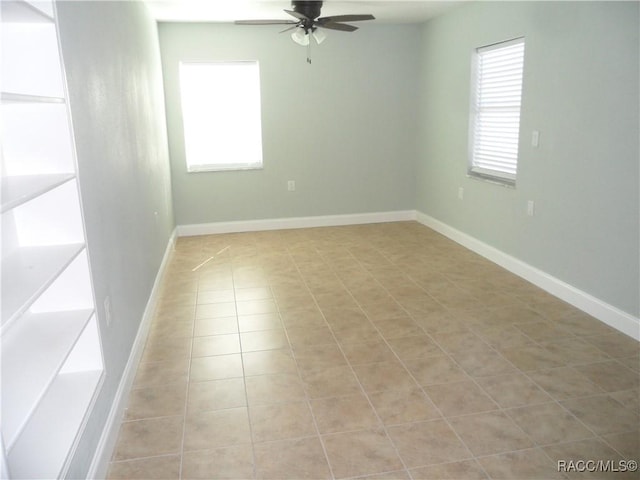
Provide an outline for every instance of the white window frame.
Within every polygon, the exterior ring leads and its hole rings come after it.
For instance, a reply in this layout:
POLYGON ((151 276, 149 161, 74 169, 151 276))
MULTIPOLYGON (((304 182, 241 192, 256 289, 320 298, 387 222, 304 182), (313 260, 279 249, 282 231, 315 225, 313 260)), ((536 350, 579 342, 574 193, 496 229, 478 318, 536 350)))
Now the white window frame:
POLYGON ((524 53, 525 41, 524 36, 510 40, 478 48, 474 53, 472 64, 471 98, 469 140, 469 160, 468 175, 511 186, 515 186, 517 170, 519 147, 520 117, 524 66, 524 53))
POLYGON ((213 171, 259 169, 263 167, 260 85, 259 65, 257 61, 236 61, 232 62, 179 62, 180 93, 184 136, 185 159, 188 172, 208 172, 213 171))

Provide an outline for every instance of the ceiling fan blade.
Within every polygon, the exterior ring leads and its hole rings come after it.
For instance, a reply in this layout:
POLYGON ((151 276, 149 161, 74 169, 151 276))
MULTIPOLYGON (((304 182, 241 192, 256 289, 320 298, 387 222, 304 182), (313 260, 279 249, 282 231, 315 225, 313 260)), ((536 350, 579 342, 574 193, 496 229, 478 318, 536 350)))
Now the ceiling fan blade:
POLYGON ((375 16, 368 14, 359 15, 355 14, 353 15, 342 15, 323 17, 317 19, 316 22, 322 23, 349 22, 356 21, 375 20, 375 16))
POLYGON ((286 28, 285 29, 280 31, 279 33, 283 33, 294 29, 298 28, 298 24, 294 22, 292 22, 290 27, 286 28))
POLYGON ((283 10, 290 15, 301 20, 313 20, 301 13, 293 10, 285 10, 287 9, 283 10))
POLYGON ((238 25, 297 25, 297 22, 289 20, 265 20, 259 19, 261 20, 236 20, 234 23, 238 25))
POLYGON ((346 24, 338 23, 333 23, 329 22, 321 25, 319 25, 319 27, 327 29, 343 31, 348 32, 352 32, 358 29, 358 27, 346 24))

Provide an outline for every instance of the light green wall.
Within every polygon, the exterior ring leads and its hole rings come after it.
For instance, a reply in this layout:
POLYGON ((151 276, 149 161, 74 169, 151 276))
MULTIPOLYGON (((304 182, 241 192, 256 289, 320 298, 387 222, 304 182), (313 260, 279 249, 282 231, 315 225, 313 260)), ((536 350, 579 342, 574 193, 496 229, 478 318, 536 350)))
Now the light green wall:
POLYGON ((156 24, 142 2, 75 1, 58 3, 60 36, 67 75, 77 151, 79 176, 89 252, 104 356, 106 377, 69 470, 68 478, 85 478, 113 403, 157 274, 174 227, 172 211, 170 177, 160 61, 156 24), (104 301, 108 295, 110 299, 112 318, 110 326, 105 324, 104 301))
POLYGON ((214 222, 405 210, 414 208, 415 190, 413 177, 416 152, 416 130, 419 27, 369 25, 354 33, 332 32, 321 46, 312 45, 312 65, 306 64, 306 49, 294 43, 287 34, 280 35, 278 26, 243 26, 216 24, 161 24, 159 30, 165 85, 175 216, 178 225, 214 222), (250 171, 186 173, 177 73, 180 60, 192 61, 259 60, 261 73, 264 169, 250 171), (287 192, 287 180, 296 180, 296 192, 287 192))
POLYGON ((628 2, 472 2, 432 20, 422 28, 420 89, 419 154, 417 161, 417 209, 637 317, 639 313, 639 157, 639 55, 640 3, 628 2), (517 186, 511 189, 466 177, 467 161, 471 54, 476 47, 520 36, 526 37, 525 68, 521 120, 521 136, 517 186), (540 131, 540 147, 531 148, 531 131, 540 131), (526 216, 526 201, 535 200, 535 217, 526 216), (464 200, 457 199, 458 187, 464 187, 464 200))

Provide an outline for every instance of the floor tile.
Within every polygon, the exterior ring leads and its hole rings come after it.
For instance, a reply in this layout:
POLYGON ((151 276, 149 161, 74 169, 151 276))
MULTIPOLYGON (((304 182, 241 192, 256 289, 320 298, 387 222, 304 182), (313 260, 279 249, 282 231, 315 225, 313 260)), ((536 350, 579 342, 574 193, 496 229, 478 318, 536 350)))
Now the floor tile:
POLYGON ((253 478, 254 468, 252 446, 247 444, 199 451, 185 452, 183 456, 182 465, 182 479, 199 479, 203 480, 218 479, 231 479, 244 480, 253 478))
POLYGON ((240 377, 220 380, 197 382, 191 382, 189 386, 189 393, 187 405, 189 414, 199 412, 231 408, 236 407, 243 407, 247 405, 244 379, 240 377))
POLYGON ((229 317, 225 317, 209 319, 200 319, 195 321, 194 336, 199 337, 203 337, 213 335, 234 334, 238 334, 238 319, 234 316, 229 317))
POLYGON ((640 389, 635 389, 633 390, 628 390, 616 392, 611 393, 610 396, 617 401, 626 408, 640 416, 640 389))
POLYGON ((246 315, 238 315, 237 320, 240 333, 241 332, 247 332, 279 329, 283 327, 282 321, 280 315, 277 313, 264 313, 266 314, 246 315))
POLYGON ((451 426, 475 456, 490 455, 528 448, 535 446, 531 440, 521 428, 502 412, 490 412, 458 417, 450 419, 451 426))
POLYGON ((346 344, 341 347, 344 354, 351 365, 359 365, 375 363, 388 362, 397 361, 396 357, 391 349, 390 349, 384 341, 376 341, 378 342, 358 343, 346 344))
POLYGON ((407 337, 401 337, 388 339, 387 342, 394 352, 401 360, 406 361, 416 358, 429 356, 440 355, 444 353, 437 344, 430 339, 427 335, 421 333, 407 337))
POLYGON ((378 427, 380 423, 374 411, 370 405, 366 397, 362 394, 357 394, 348 396, 323 398, 310 401, 311 405, 318 428, 321 434, 341 432, 378 427))
POLYGON ((529 479, 543 479, 548 480, 565 478, 562 474, 558 472, 557 462, 546 456, 540 448, 516 451, 493 456, 483 457, 478 460, 482 467, 487 472, 491 479, 498 480, 529 479))
POLYGON ((556 341, 560 339, 570 338, 574 336, 571 331, 550 321, 536 321, 538 322, 525 323, 516 325, 516 327, 534 341, 542 343, 552 341, 556 341))
POLYGON ((225 335, 216 335, 197 337, 193 339, 192 357, 203 357, 207 356, 231 354, 236 353, 240 353, 240 339, 238 334, 229 334, 225 335))
POLYGON ((180 453, 180 446, 184 421, 182 416, 174 416, 139 420, 124 422, 121 426, 113 460, 115 461, 180 453))
POLYGON ((196 306, 195 317, 196 319, 213 318, 217 318, 233 316, 237 315, 235 302, 223 302, 225 303, 201 304, 196 306))
POLYGON ((485 342, 490 346, 498 349, 514 347, 531 344, 533 341, 514 325, 498 326, 488 326, 484 324, 481 324, 470 328, 485 342))
POLYGON ((271 299, 273 295, 269 287, 255 287, 251 288, 235 288, 235 300, 238 302, 245 302, 255 300, 264 300, 271 299))
POLYGON ((254 444, 257 475, 258 479, 286 480, 311 479, 331 479, 332 477, 322 446, 317 436, 306 438, 254 444))
POLYGON ((242 354, 244 370, 244 374, 248 376, 281 373, 296 373, 297 369, 296 362, 290 349, 278 349, 252 352, 246 352, 242 354))
POLYGON ((576 397, 584 396, 596 393, 601 393, 604 391, 593 383, 585 376, 573 368, 569 367, 563 367, 546 370, 542 370, 529 373, 529 377, 550 395, 556 399, 561 400, 576 397))
POLYGON ((191 360, 190 381, 202 381, 213 380, 236 377, 241 377, 243 373, 241 354, 231 354, 229 355, 223 355, 195 358, 191 360))
POLYGON ((297 374, 274 374, 246 377, 245 379, 247 395, 247 399, 250 406, 290 402, 305 399, 305 394, 304 385, 300 380, 297 374))
POLYGON ((497 410, 498 406, 472 381, 460 381, 451 383, 427 386, 423 388, 433 402, 445 416, 453 416, 497 410))
POLYGON ((597 385, 605 391, 610 392, 632 389, 636 389, 640 387, 640 374, 627 368, 616 361, 607 361, 576 366, 575 369, 581 373, 592 382, 597 385))
POLYGON ((467 460, 465 461, 446 463, 413 469, 410 473, 414 480, 432 480, 436 479, 443 480, 483 480, 488 478, 481 467, 476 460, 467 460))
POLYGON ((175 337, 161 338, 154 342, 148 342, 143 352, 141 362, 145 363, 158 362, 178 362, 189 357, 191 350, 191 338, 175 337))
POLYGON ((409 424, 389 427, 388 432, 407 468, 413 468, 428 465, 456 461, 470 458, 472 455, 444 420, 433 420, 425 422, 417 422, 409 424))
POLYGON ((352 366, 355 372, 364 389, 367 393, 391 389, 401 389, 412 388, 417 386, 415 382, 405 368, 397 361, 392 362, 387 362, 352 366))
POLYGON ((107 475, 107 480, 127 480, 134 479, 165 480, 173 480, 180 477, 180 467, 181 459, 180 455, 164 455, 166 456, 152 457, 111 463, 107 475))
POLYGON ((326 344, 322 345, 317 345, 301 347, 293 347, 294 356, 298 366, 302 372, 310 372, 316 370, 322 370, 333 367, 347 367, 347 362, 341 350, 337 344, 326 344))
POLYGON ((608 445, 612 447, 626 459, 631 460, 640 461, 640 427, 634 431, 603 436, 603 439, 608 445))
POLYGON ((176 383, 186 383, 189 377, 189 359, 184 359, 176 362, 141 362, 138 367, 133 383, 134 387, 142 387, 157 386, 176 383))
POLYGON ((227 290, 199 291, 197 295, 197 304, 224 303, 229 303, 235 301, 235 293, 233 289, 229 289, 227 290))
POLYGON ((544 445, 581 440, 586 438, 593 437, 593 433, 588 429, 569 412, 564 408, 555 402, 542 404, 526 406, 508 410, 507 413, 520 427, 524 431, 539 445, 544 445))
POLYGON ((311 436, 316 433, 312 415, 307 402, 298 402, 269 405, 262 405, 252 406, 249 411, 251 424, 252 436, 255 442, 262 442, 301 437, 311 436))
POLYGON ((634 340, 630 337, 622 333, 613 330, 611 333, 604 335, 599 335, 583 337, 586 341, 594 345, 613 358, 620 358, 637 355, 640 349, 640 343, 634 340))
POLYGON ((251 315, 273 313, 278 311, 278 309, 275 300, 269 298, 269 299, 256 300, 242 301, 237 300, 236 303, 237 313, 239 316, 246 315, 251 315))
POLYGON ((405 337, 409 337, 422 334, 423 330, 409 317, 400 317, 396 318, 375 322, 375 326, 383 337, 388 340, 394 338, 405 337))
POLYGON ((478 348, 483 348, 487 346, 479 336, 470 331, 463 331, 465 332, 441 333, 434 333, 430 335, 440 347, 447 352, 453 354, 470 352, 478 348))
POLYGON ((187 415, 185 422, 184 439, 184 451, 201 450, 241 444, 247 444, 251 442, 248 414, 246 406, 221 410, 202 412, 197 412, 187 415))
POLYGON ((564 366, 565 364, 559 356, 553 354, 548 350, 541 346, 537 345, 526 345, 524 346, 500 349, 499 352, 516 367, 524 371, 533 371, 564 366))
POLYGON ((404 361, 407 368, 419 384, 425 386, 460 381, 468 379, 468 377, 458 365, 448 357, 444 355, 425 357, 412 359, 404 361))
POLYGON ((566 400, 560 403, 566 408, 588 427, 598 434, 603 435, 615 433, 626 432, 637 427, 640 422, 639 416, 635 413, 623 407, 611 397, 607 395, 600 395, 596 396, 566 400))
POLYGON ((577 365, 609 360, 612 359, 607 354, 593 345, 580 338, 566 338, 561 340, 554 340, 545 344, 545 348, 567 365, 577 365))
POLYGON ((185 382, 170 385, 141 388, 133 388, 130 392, 129 399, 124 416, 124 421, 147 418, 173 416, 184 414, 184 410, 187 390, 185 382))
POLYGON ((326 326, 311 327, 301 326, 291 326, 286 328, 286 330, 290 343, 294 348, 298 347, 303 348, 308 346, 328 344, 335 344, 336 341, 330 329, 326 326))
POLYGON ((360 480, 411 480, 410 474, 406 471, 402 470, 403 471, 394 471, 377 474, 368 475, 357 477, 360 480))
POLYGON ((482 348, 464 352, 460 352, 453 355, 453 358, 467 374, 473 377, 484 377, 494 375, 509 374, 517 373, 517 370, 503 357, 492 349, 486 348, 482 348))
POLYGON ((336 479, 354 477, 403 469, 403 465, 392 443, 382 430, 365 430, 363 431, 325 435, 323 439, 330 464, 336 479))
POLYGON ((403 390, 387 390, 368 394, 370 400, 373 405, 376 412, 385 425, 393 425, 440 418, 440 414, 435 406, 419 388, 403 390))
POLYGON ((310 398, 334 397, 353 394, 361 392, 361 387, 352 371, 350 367, 342 366, 330 367, 325 369, 302 372, 302 379, 304 383, 304 388, 310 398))
POLYGON ((483 377, 477 378, 476 381, 489 396, 501 407, 506 408, 548 402, 553 399, 539 387, 529 378, 521 374, 513 374, 483 377))
POLYGON ((242 352, 247 352, 265 350, 272 350, 276 349, 289 348, 289 343, 286 335, 284 329, 277 329, 271 330, 245 332, 240 333, 240 339, 242 352))

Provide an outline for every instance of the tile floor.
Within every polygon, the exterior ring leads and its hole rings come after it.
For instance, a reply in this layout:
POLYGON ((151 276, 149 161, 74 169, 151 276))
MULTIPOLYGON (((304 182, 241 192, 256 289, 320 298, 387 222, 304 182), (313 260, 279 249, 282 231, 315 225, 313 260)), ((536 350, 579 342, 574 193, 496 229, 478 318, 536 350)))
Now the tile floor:
POLYGON ((180 238, 168 271, 110 466, 109 478, 277 479, 330 478, 465 479, 639 478, 638 473, 558 472, 558 460, 640 460, 640 344, 414 221, 384 224, 180 238))

